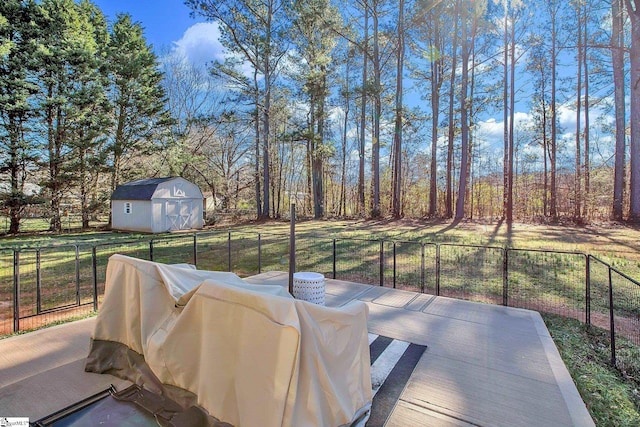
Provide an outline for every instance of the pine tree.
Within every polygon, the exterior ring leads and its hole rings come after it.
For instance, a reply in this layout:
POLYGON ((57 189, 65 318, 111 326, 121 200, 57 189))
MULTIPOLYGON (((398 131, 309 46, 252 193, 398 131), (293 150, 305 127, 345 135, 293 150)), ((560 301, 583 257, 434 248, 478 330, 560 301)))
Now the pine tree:
POLYGON ((134 166, 130 162, 140 155, 152 152, 160 146, 156 143, 170 127, 171 119, 167 109, 165 93, 161 84, 162 78, 157 58, 144 36, 142 27, 138 22, 133 22, 128 14, 119 14, 112 28, 107 53, 110 80, 109 97, 114 116, 114 125, 109 137, 108 147, 110 158, 112 191, 121 182, 122 176, 134 166))
POLYGON ((29 127, 28 121, 35 113, 29 101, 37 90, 37 86, 29 80, 29 76, 34 70, 34 63, 31 59, 34 52, 34 27, 30 24, 35 8, 34 3, 15 0, 0 1, 0 150, 6 154, 0 157, 0 172, 9 176, 8 191, 0 196, 0 205, 8 210, 10 220, 9 233, 18 233, 24 208, 37 201, 34 197, 25 193, 25 185, 29 171, 36 159, 34 139, 28 135, 29 127))
POLYGON ((84 21, 83 30, 86 34, 91 34, 95 43, 88 49, 78 52, 78 56, 82 58, 76 71, 76 79, 75 92, 72 98, 76 108, 76 114, 70 125, 69 143, 72 153, 65 166, 73 177, 81 209, 82 227, 87 229, 91 215, 100 207, 100 198, 96 197, 97 184, 105 162, 105 154, 101 147, 112 123, 110 108, 106 94, 108 83, 106 65, 106 52, 108 40, 108 31, 105 17, 99 9, 87 0, 83 0, 79 5, 79 13, 84 21))
POLYGON ((86 104, 94 102, 86 99, 93 95, 86 90, 97 80, 95 61, 97 46, 93 25, 90 14, 81 12, 81 7, 72 0, 46 0, 40 4, 38 21, 40 25, 39 43, 36 58, 39 69, 38 78, 40 87, 39 102, 40 113, 45 125, 41 132, 46 142, 45 150, 48 173, 44 182, 49 195, 50 231, 60 231, 62 227, 61 218, 64 198, 75 182, 76 165, 69 161, 78 143, 84 128, 87 114, 92 114, 86 104))

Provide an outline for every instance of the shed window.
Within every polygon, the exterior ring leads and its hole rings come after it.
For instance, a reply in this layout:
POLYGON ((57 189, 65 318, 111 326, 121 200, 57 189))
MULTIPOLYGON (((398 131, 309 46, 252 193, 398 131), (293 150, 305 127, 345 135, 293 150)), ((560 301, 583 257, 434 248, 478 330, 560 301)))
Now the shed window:
POLYGON ((130 202, 125 202, 124 205, 124 213, 127 214, 131 214, 132 212, 132 203, 130 202))

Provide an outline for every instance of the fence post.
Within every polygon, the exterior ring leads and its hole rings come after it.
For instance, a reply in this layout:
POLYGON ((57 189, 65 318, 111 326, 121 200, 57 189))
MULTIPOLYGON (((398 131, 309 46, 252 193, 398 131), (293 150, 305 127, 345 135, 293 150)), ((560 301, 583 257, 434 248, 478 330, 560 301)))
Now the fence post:
POLYGON ((261 233, 258 233, 258 274, 261 274, 261 233))
POLYGON ((98 311, 98 298, 97 275, 97 253, 96 248, 94 245, 92 248, 92 266, 93 288, 93 303, 94 311, 98 311))
POLYGON ((503 250, 503 306, 508 306, 508 257, 509 249, 505 247, 503 250))
POLYGON ((153 261, 153 244, 153 240, 152 238, 149 242, 149 257, 150 261, 153 261))
POLYGON ((333 241, 332 256, 333 265, 333 269, 332 271, 333 273, 332 278, 336 280, 336 240, 334 237, 333 241))
POLYGON ((231 251, 231 232, 228 232, 228 271, 231 272, 232 270, 231 251))
POLYGON ((590 255, 585 255, 586 264, 585 279, 585 293, 586 291, 585 300, 585 321, 588 326, 592 325, 591 324, 591 319, 590 312, 591 308, 590 281, 590 255))
POLYGON ((393 287, 395 290, 396 286, 396 243, 394 240, 393 245, 393 287))
POLYGON ((15 250, 14 249, 13 271, 14 275, 13 279, 14 289, 14 305, 13 321, 14 332, 18 332, 20 329, 20 299, 19 295, 20 291, 20 277, 19 268, 20 258, 19 251, 15 250))
POLYGON ((421 280, 420 285, 421 293, 425 293, 425 244, 421 242, 421 280))
POLYGON ((379 242, 379 286, 384 286, 384 241, 381 239, 379 242))
POLYGON ((440 277, 441 273, 440 262, 440 245, 436 243, 436 284, 435 295, 438 296, 440 295, 440 277))
POLYGON ((615 367, 616 365, 616 353, 615 332, 614 309, 613 301, 614 301, 613 295, 612 274, 611 270, 611 266, 608 266, 609 292, 610 329, 611 355, 611 365, 615 367))
POLYGON ((197 235, 198 234, 194 233, 193 238, 193 262, 196 267, 197 267, 197 244, 197 235))
POLYGON ((41 308, 42 304, 41 297, 41 249, 37 248, 36 251, 36 313, 41 315, 41 308))

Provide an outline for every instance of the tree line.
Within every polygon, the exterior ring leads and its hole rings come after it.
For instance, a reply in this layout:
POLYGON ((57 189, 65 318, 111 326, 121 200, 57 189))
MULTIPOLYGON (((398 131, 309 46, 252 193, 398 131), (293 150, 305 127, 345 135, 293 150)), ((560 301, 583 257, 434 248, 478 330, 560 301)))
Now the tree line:
POLYGON ((71 196, 81 209, 83 226, 87 227, 92 214, 103 205, 107 194, 119 184, 137 157, 157 150, 171 119, 167 105, 157 58, 144 38, 142 27, 123 14, 109 27, 101 11, 89 1, 58 0, 32 1, 8 0, 0 3, 0 163, 0 171, 8 184, 2 194, 1 204, 10 217, 10 232, 17 233, 24 209, 35 204, 42 204, 50 219, 51 230, 60 232, 62 215, 71 196), (36 182, 43 190, 35 195, 25 191, 25 184, 36 182))
POLYGON ((539 0, 527 2, 516 0, 348 0, 340 2, 328 0, 186 0, 194 16, 216 23, 227 55, 200 67, 171 50, 155 53, 144 37, 142 26, 123 13, 109 25, 100 10, 89 1, 58 0, 34 1, 8 0, 0 6, 0 176, 7 185, 0 202, 11 219, 11 231, 16 233, 26 207, 42 202, 51 219, 51 230, 59 230, 62 207, 71 199, 81 212, 84 226, 105 205, 113 188, 128 179, 178 174, 199 184, 215 200, 218 209, 254 209, 257 218, 280 217, 291 201, 316 218, 332 216, 384 217, 484 217, 517 219, 569 217, 579 221, 597 218, 640 220, 640 0, 539 0), (27 182, 38 182, 43 190, 35 196, 24 191, 27 182))

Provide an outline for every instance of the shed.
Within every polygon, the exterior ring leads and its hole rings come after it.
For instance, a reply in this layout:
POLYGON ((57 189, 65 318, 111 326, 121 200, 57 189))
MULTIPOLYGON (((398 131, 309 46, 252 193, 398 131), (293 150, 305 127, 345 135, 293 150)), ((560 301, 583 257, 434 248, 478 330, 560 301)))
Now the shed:
POLYGON ((203 228, 203 194, 198 186, 181 177, 163 177, 137 180, 120 185, 116 188, 111 197, 112 219, 112 229, 143 232, 158 233, 176 230, 199 229, 203 228))

